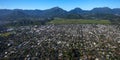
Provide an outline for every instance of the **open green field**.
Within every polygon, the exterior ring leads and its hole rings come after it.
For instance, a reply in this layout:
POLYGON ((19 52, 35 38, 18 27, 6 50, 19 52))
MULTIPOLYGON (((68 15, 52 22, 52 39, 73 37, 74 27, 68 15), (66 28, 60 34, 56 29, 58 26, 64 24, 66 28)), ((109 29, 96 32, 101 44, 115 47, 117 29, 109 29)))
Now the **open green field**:
POLYGON ((50 24, 110 24, 112 23, 108 20, 93 20, 81 19, 64 19, 58 18, 53 20, 47 23, 50 24))
POLYGON ((4 33, 0 33, 0 37, 6 37, 10 35, 10 33, 8 32, 4 33))

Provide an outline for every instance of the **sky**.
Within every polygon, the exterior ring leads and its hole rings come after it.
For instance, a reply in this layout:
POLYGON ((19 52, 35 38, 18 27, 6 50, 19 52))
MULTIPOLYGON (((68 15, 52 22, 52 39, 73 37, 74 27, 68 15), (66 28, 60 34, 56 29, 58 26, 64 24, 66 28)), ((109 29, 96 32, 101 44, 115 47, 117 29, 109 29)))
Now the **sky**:
POLYGON ((38 9, 42 10, 49 9, 53 7, 59 7, 64 9, 65 10, 70 10, 75 8, 78 7, 84 10, 90 10, 96 7, 105 7, 116 8, 120 8, 120 0, 0 0, 0 9, 38 9))

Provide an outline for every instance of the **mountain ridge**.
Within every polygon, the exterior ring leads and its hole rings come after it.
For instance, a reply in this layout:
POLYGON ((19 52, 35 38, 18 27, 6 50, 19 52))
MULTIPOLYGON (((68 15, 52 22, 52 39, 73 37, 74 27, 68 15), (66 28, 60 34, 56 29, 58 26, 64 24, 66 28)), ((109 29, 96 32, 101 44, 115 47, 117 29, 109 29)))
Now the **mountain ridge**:
MULTIPOLYGON (((76 8, 80 8, 81 10, 85 10, 89 11, 94 9, 95 8, 90 9, 86 10, 88 9, 83 9, 79 7, 76 7, 72 9, 68 10, 65 9, 57 6, 54 7, 46 9, 23 9, 17 8, 13 9, 9 9, 5 8, 7 9, 3 8, 5 9, 0 9, 1 10, 46 10, 54 8, 58 8, 68 11, 72 10, 76 8)), ((104 7, 94 7, 97 8, 103 8, 116 9, 120 9, 120 8, 116 8, 104 7)))
POLYGON ((54 7, 49 9, 43 10, 37 10, 39 9, 34 10, 30 10, 16 9, 10 10, 12 9, 0 9, 0 21, 9 20, 7 21, 12 20, 36 20, 47 19, 45 18, 49 19, 50 17, 50 19, 58 17, 59 18, 63 18, 78 19, 85 19, 83 18, 88 19, 106 19, 110 20, 114 18, 114 19, 118 19, 119 21, 120 15, 120 8, 116 8, 112 9, 108 7, 93 8, 92 10, 82 10, 82 9, 78 7, 73 9, 69 11, 63 9, 59 7, 54 7))

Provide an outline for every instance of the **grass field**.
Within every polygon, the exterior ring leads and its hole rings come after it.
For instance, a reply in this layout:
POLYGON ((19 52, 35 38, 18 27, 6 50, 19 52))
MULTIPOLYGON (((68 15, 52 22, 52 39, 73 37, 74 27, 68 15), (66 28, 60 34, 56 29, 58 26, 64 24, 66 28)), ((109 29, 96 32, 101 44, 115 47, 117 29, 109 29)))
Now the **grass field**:
POLYGON ((58 18, 53 20, 47 23, 50 24, 110 24, 112 23, 108 20, 93 20, 81 19, 64 19, 58 18))
POLYGON ((10 35, 10 33, 6 33, 8 32, 4 33, 0 33, 0 37, 6 37, 10 35))

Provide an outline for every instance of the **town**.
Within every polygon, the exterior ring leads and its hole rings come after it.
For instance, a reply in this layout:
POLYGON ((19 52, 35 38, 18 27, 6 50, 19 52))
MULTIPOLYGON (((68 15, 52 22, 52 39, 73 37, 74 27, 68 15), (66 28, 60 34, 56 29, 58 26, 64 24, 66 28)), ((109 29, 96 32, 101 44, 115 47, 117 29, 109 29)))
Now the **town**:
POLYGON ((3 59, 3 60, 7 59, 10 60, 8 59, 29 60, 120 60, 120 26, 118 25, 111 25, 93 24, 66 24, 58 25, 50 24, 48 25, 38 25, 28 26, 12 27, 0 32, 0 60, 3 59))

